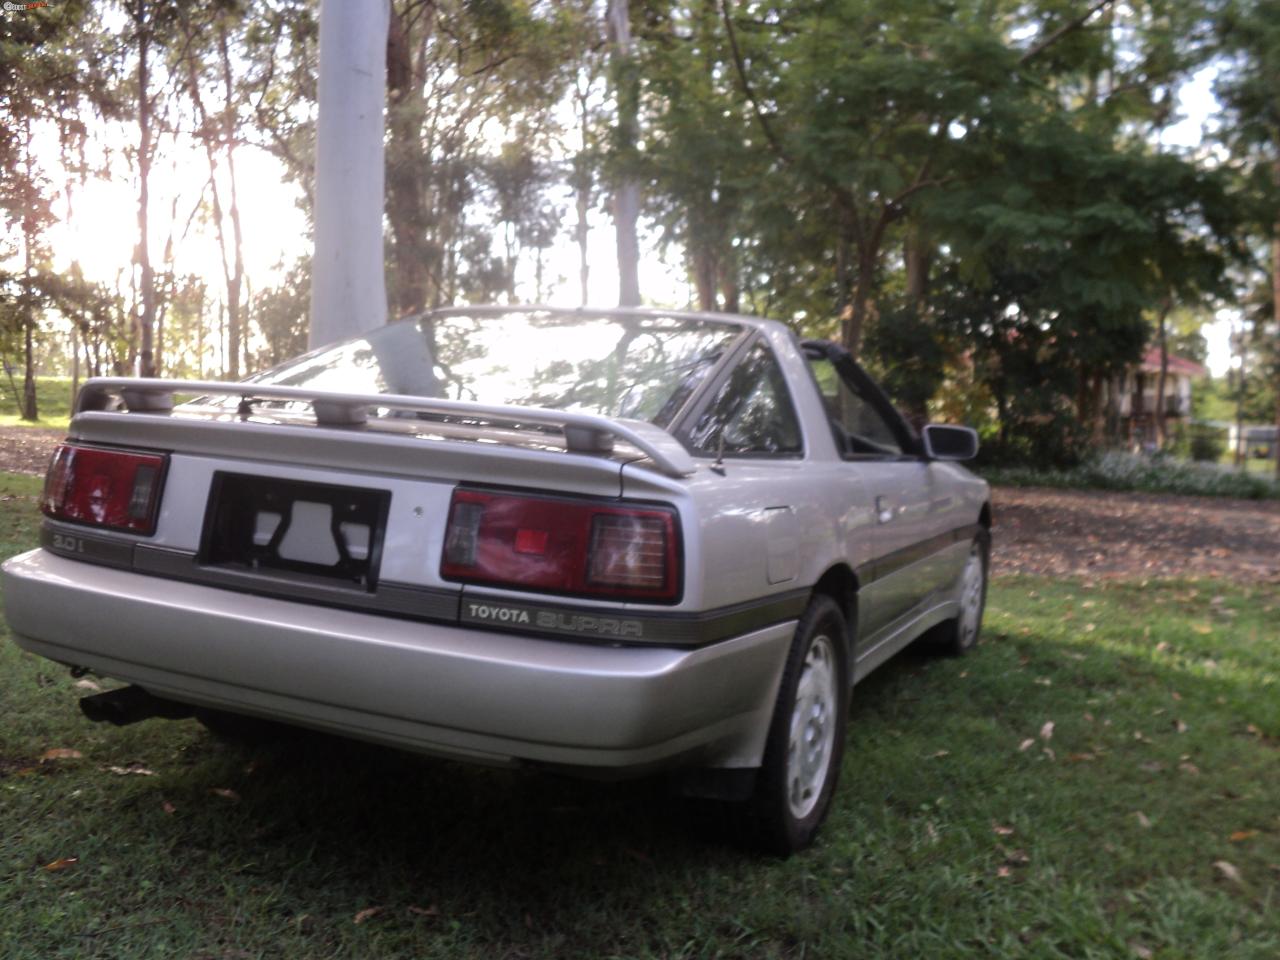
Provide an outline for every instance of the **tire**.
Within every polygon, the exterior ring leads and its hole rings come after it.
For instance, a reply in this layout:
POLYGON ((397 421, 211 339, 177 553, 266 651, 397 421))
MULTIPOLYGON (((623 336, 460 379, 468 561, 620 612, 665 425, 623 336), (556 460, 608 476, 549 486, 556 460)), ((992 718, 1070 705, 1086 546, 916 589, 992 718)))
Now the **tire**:
POLYGON ((989 536, 983 534, 972 542, 959 582, 959 597, 961 608, 959 615, 940 626, 937 641, 941 651, 953 656, 961 656, 974 647, 979 638, 987 593, 989 564, 989 536))
POLYGON ((844 745, 849 696, 845 618, 835 600, 821 595, 814 597, 798 625, 784 669, 753 797, 743 811, 749 841, 757 848, 784 857, 810 846, 827 815, 839 777, 844 745))

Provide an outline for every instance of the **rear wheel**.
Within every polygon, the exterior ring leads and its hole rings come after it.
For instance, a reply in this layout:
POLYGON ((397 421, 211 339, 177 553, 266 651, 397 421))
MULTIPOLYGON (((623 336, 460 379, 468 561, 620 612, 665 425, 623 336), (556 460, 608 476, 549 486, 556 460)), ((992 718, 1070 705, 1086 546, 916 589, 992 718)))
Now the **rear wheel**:
POLYGON ((838 605, 828 597, 815 596, 798 626, 784 671, 755 792, 744 813, 755 845, 785 857, 810 845, 829 811, 842 760, 848 705, 848 679, 844 617, 838 605))

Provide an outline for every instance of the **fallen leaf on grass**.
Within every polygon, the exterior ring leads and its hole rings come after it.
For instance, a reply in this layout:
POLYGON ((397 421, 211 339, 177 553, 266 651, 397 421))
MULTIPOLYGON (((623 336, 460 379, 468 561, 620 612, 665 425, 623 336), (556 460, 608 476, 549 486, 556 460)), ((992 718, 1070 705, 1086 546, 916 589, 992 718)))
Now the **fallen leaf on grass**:
POLYGON ((1067 761, 1072 763, 1079 762, 1091 762, 1097 758, 1094 753, 1072 753, 1067 756, 1067 761))
POLYGON ((145 776, 155 776, 154 772, 138 763, 132 763, 125 767, 117 766, 110 766, 106 768, 111 773, 122 776, 132 775, 145 776))
POLYGON ((1132 953, 1141 960, 1152 960, 1154 953, 1150 948, 1138 943, 1130 942, 1127 945, 1132 953))
POLYGON ((1263 735, 1261 731, 1255 724, 1250 723, 1246 725, 1246 731, 1255 737, 1262 739, 1263 735))
POLYGON ((170 802, 165 799, 162 803, 162 810, 167 815, 172 815, 176 813, 176 807, 170 802))
POLYGON ((1158 773, 1164 771, 1164 765, 1157 761, 1148 761, 1143 763, 1139 764, 1139 768, 1144 771, 1150 773, 1158 773))
POLYGON ((1188 762, 1182 762, 1184 763, 1179 763, 1178 768, 1181 772, 1194 776, 1199 775, 1201 771, 1199 769, 1195 764, 1188 762))
POLYGON ((1232 833, 1228 838, 1229 842, 1236 843, 1240 843, 1258 835, 1258 831, 1253 829, 1248 830, 1239 830, 1232 833))
POLYGON ((227 788, 211 788, 210 793, 217 796, 234 803, 238 803, 241 799, 240 795, 234 790, 227 788))
POLYGON ((84 678, 77 681, 73 684, 75 688, 92 692, 101 692, 101 686, 90 678, 84 678))
POLYGON ((1006 865, 1001 865, 997 867, 996 876, 1000 878, 1007 878, 1012 876, 1012 869, 1006 865))
POLYGON ((1230 862, 1223 860, 1218 860, 1213 863, 1214 867, 1223 878, 1238 884, 1242 884, 1242 879, 1238 868, 1230 862))
POLYGON ((1141 811, 1135 812, 1135 817, 1140 827, 1144 829, 1151 829, 1152 824, 1149 818, 1141 811))
POLYGON ((1192 624, 1193 631, 1203 635, 1211 634, 1213 629, 1210 624, 1204 623, 1192 624))
POLYGON ((995 834, 999 836, 1012 836, 1015 832, 1015 827, 1003 825, 993 823, 992 829, 995 834))
POLYGON ((1188 728, 1188 725, 1180 719, 1174 719, 1173 725, 1176 732, 1180 734, 1187 732, 1188 728))
POLYGON ((1022 848, 1009 851, 1005 851, 1006 855, 1005 864, 1012 867, 1027 865, 1030 861, 1029 855, 1022 848))
POLYGON ((424 908, 412 905, 407 908, 408 912, 412 915, 431 918, 439 917, 439 910, 434 904, 424 908))
POLYGON ((385 908, 381 906, 376 906, 361 910, 354 915, 354 923, 358 925, 383 913, 385 908))
POLYGON ((946 757, 950 755, 950 752, 946 750, 939 750, 931 755, 931 759, 938 759, 946 757))
POLYGON ((58 760, 81 759, 83 755, 77 750, 68 748, 53 748, 44 752, 39 759, 42 764, 58 760))
POLYGON ((1051 720, 1045 722, 1042 726, 1039 732, 1040 738, 1046 742, 1052 739, 1055 727, 1055 723, 1051 720))
POLYGON ((1031 748, 1035 744, 1035 740, 1032 738, 1028 738, 1023 740, 1019 746, 1019 752, 1024 752, 1031 748))
POLYGON ((78 863, 78 857, 57 858, 41 868, 47 872, 58 872, 66 869, 78 863))

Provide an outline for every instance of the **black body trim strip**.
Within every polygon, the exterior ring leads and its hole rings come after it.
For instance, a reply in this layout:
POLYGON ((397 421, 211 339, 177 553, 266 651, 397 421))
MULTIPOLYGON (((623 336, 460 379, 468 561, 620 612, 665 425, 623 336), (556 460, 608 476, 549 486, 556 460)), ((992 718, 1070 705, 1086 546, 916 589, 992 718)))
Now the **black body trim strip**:
POLYGON ((636 609, 574 606, 562 604, 515 601, 507 597, 466 590, 461 597, 459 622, 464 625, 561 637, 587 638, 615 643, 641 642, 682 646, 700 646, 799 617, 807 604, 810 590, 802 588, 747 602, 698 613, 641 611, 636 609))
POLYGON ((598 607, 518 600, 459 586, 455 589, 427 587, 381 580, 373 593, 355 585, 348 589, 327 579, 313 583, 296 574, 274 575, 199 564, 197 553, 101 536, 84 536, 80 530, 45 519, 41 529, 41 545, 58 556, 165 578, 291 601, 441 624, 614 645, 703 646, 799 617, 808 601, 809 589, 801 588, 703 612, 666 611, 631 607, 598 607))
POLYGON ((903 569, 955 544, 972 540, 987 530, 981 524, 975 523, 959 527, 865 563, 855 571, 859 584, 864 586, 889 576, 903 569))

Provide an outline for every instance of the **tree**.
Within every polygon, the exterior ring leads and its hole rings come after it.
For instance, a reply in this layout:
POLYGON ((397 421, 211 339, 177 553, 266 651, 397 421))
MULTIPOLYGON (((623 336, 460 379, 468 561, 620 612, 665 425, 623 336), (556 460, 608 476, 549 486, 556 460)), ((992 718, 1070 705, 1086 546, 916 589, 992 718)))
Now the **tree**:
POLYGON ((393 4, 388 46, 387 181, 386 215, 389 227, 389 274, 393 312, 405 316, 449 302, 464 289, 507 292, 511 284, 491 284, 493 263, 491 245, 479 241, 469 218, 477 213, 473 202, 485 186, 488 134, 493 128, 519 135, 541 169, 554 121, 552 107, 562 96, 573 74, 583 34, 580 28, 584 12, 572 3, 549 8, 525 2, 470 3, 459 0, 397 0, 393 4))
POLYGON ((245 278, 242 231, 236 170, 236 150, 242 140, 241 111, 245 98, 243 85, 236 80, 232 54, 232 45, 243 11, 231 5, 225 9, 216 4, 206 9, 200 19, 188 18, 182 23, 186 39, 175 69, 182 78, 194 112, 195 136, 203 145, 209 170, 208 184, 225 285, 228 335, 228 363, 226 374, 230 379, 239 379, 243 339, 242 294, 245 278), (224 218, 223 189, 219 182, 219 156, 225 162, 225 180, 228 199, 224 218), (215 94, 222 104, 215 114, 206 105, 206 89, 215 94), (225 229, 228 219, 231 227, 230 239, 225 229))
POLYGON ((17 226, 22 253, 0 246, 0 260, 20 255, 20 275, 5 274, 12 292, 4 323, 19 337, 24 358, 24 383, 20 405, 24 419, 39 419, 33 370, 39 317, 52 305, 56 278, 50 273, 50 253, 44 235, 52 220, 52 185, 34 146, 37 130, 52 127, 64 147, 84 130, 79 111, 103 107, 107 99, 99 62, 86 62, 81 39, 87 16, 85 3, 76 0, 52 7, 9 13, 0 19, 0 109, 6 120, 0 127, 0 210, 8 227, 17 226))
MULTIPOLYGON (((1276 0, 1226 0, 1217 14, 1219 48, 1225 60, 1214 90, 1231 119, 1221 127, 1223 139, 1252 183, 1260 213, 1255 226, 1256 235, 1268 241, 1270 258, 1269 296, 1275 340, 1274 353, 1280 357, 1280 85, 1275 81, 1280 74, 1280 2, 1276 0)), ((1280 431, 1280 361, 1274 369, 1276 403, 1272 418, 1280 431)), ((1280 444, 1276 445, 1276 473, 1280 478, 1280 444)))

